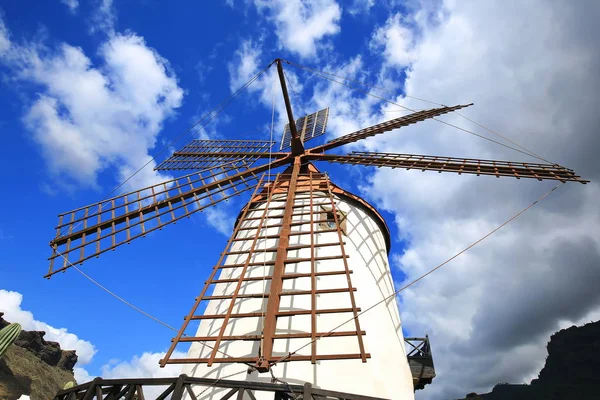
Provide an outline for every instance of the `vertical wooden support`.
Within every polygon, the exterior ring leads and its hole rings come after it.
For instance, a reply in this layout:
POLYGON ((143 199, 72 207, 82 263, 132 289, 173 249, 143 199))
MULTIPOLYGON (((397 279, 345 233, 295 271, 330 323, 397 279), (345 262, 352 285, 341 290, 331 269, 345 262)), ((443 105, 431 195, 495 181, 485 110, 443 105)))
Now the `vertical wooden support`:
POLYGON ((186 384, 185 387, 189 396, 190 396, 191 400, 197 400, 197 397, 193 391, 192 385, 190 384, 186 384))
POLYGON ((297 156, 304 154, 304 148, 302 140, 297 132, 295 120, 293 114, 291 103, 288 96, 287 87, 284 74, 283 68, 280 58, 277 61, 277 69, 281 85, 288 118, 290 131, 291 135, 291 145, 292 155, 297 156))
POLYGON ((120 400, 123 396, 118 394, 123 390, 123 385, 114 385, 109 391, 106 397, 105 396, 105 400, 120 400))
POLYGON ((311 400, 312 398, 312 387, 311 383, 307 382, 304 385, 303 391, 303 395, 302 399, 305 400, 311 400))
MULTIPOLYGON (((142 211, 142 207, 140 191, 138 191, 137 194, 137 206, 139 221, 140 219, 141 229, 142 234, 144 237, 146 232, 145 228, 144 219, 144 215, 142 211)), ((99 251, 99 247, 98 250, 96 251, 99 251)), ((160 226, 160 221, 159 224, 160 226)))
POLYGON ((272 356, 276 326, 277 314, 279 310, 280 298, 283 282, 282 277, 284 273, 289 243, 289 235, 291 231, 291 224, 294 207, 295 195, 297 182, 300 171, 300 167, 301 157, 295 157, 294 164, 290 180, 282 222, 274 267, 273 272, 264 326, 264 347, 262 350, 262 357, 257 361, 256 368, 260 371, 265 371, 269 369, 269 361, 272 356))
POLYGON ((64 214, 60 214, 59 216, 59 220, 58 225, 56 229, 57 230, 56 235, 57 238, 61 236, 62 232, 61 232, 64 216, 64 214))
MULTIPOLYGON (((264 326, 265 322, 264 305, 264 299, 266 288, 265 283, 267 279, 267 273, 263 267, 263 296, 261 306, 261 325, 259 351, 258 355, 260 360, 262 356, 262 352, 264 348, 264 326)), ((269 205, 275 189, 280 181, 279 180, 281 173, 278 173, 272 183, 266 183, 271 187, 265 187, 268 197, 267 204, 265 208, 268 215, 269 209, 268 205, 269 205)), ((268 238, 268 228, 267 228, 264 235, 262 235, 259 229, 256 234, 259 239, 264 237, 265 243, 265 248, 268 238)), ((269 181, 271 177, 267 176, 267 181, 269 181)))
POLYGON ((136 392, 136 388, 134 384, 130 384, 132 385, 129 385, 127 393, 125 397, 125 400, 133 400, 134 397, 136 392))
POLYGON ((92 399, 96 394, 96 387, 101 384, 102 379, 97 377, 92 381, 89 384, 89 386, 87 390, 82 398, 82 400, 92 400, 92 399))
POLYGON ((165 400, 173 391, 176 385, 176 383, 172 383, 167 389, 156 398, 156 400, 165 400))
MULTIPOLYGON (((97 222, 98 226, 102 221, 102 216, 101 205, 100 203, 99 208, 97 215, 97 222)), ((99 225, 97 229, 96 232, 96 239, 99 239, 101 236, 101 229, 99 225)), ((100 240, 97 240, 96 243, 96 253, 99 253, 100 251, 100 240)))
POLYGON ((183 374, 181 374, 178 379, 175 386, 171 399, 172 400, 181 400, 183 396, 184 390, 184 382, 187 377, 187 375, 183 374))
POLYGON ((247 395, 249 396, 251 400, 257 400, 254 394, 251 389, 250 391, 249 389, 247 390, 246 391, 247 395))
MULTIPOLYGON (((82 235, 81 243, 80 258, 81 259, 85 258, 84 257, 84 251, 86 244, 86 234, 85 231, 82 235)), ((84 229, 87 229, 89 208, 86 207, 84 215, 84 218, 83 223, 84 229)))
POLYGON ((314 214, 313 185, 313 176, 312 171, 309 171, 309 203, 310 211, 309 209, 310 217, 310 241, 311 285, 311 361, 312 364, 316 364, 317 345, 316 334, 317 333, 316 314, 317 305, 316 302, 316 276, 315 253, 315 243, 314 214))
POLYGON ((283 392, 277 391, 274 396, 274 400, 286 400, 286 397, 283 392))
MULTIPOLYGON (((100 384, 96 385, 96 400, 103 400, 102 386, 103 385, 100 384)), ((143 397, 142 399, 139 400, 143 400, 143 397)))
MULTIPOLYGON (((131 239, 130 224, 130 219, 129 215, 127 215, 126 220, 126 240, 129 245, 131 239)), ((129 214, 129 203, 126 198, 125 201, 125 213, 128 214, 129 214)))
MULTIPOLYGON (((182 185, 177 185, 178 192, 181 197, 183 194, 182 188, 181 190, 182 185)), ((186 217, 189 213, 189 209, 188 211, 187 205, 188 204, 184 203, 184 208, 186 217)), ((189 176, 188 179, 189 181, 189 176)))
POLYGON ((237 388, 233 388, 223 396, 220 400, 227 400, 237 393, 238 391, 238 389, 237 388))
POLYGON ((358 340, 362 362, 365 363, 367 359, 360 327, 358 316, 358 312, 355 299, 350 275, 351 273, 348 264, 346 256, 339 218, 338 218, 330 182, 328 175, 326 178, 327 186, 327 190, 336 227, 339 240, 341 253, 345 269, 351 304, 356 329, 356 333, 358 340))
POLYGON ((137 400, 145 400, 144 392, 143 391, 143 387, 140 385, 136 385, 137 400))
MULTIPOLYGON (((114 220, 115 218, 115 201, 113 198, 111 201, 111 219, 113 220, 111 223, 111 240, 113 251, 116 246, 115 224, 114 220)), ((83 251, 83 246, 82 249, 83 251)))

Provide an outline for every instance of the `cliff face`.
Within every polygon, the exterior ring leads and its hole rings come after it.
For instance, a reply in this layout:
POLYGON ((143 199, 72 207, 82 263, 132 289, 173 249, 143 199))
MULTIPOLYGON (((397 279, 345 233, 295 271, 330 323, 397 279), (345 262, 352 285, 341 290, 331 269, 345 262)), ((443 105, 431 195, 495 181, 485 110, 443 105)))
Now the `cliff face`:
POLYGON ((600 398, 600 321, 593 323, 589 323, 581 327, 572 326, 553 335, 548 345, 549 356, 544 367, 541 371, 538 379, 532 381, 532 386, 543 385, 557 385, 557 391, 561 387, 568 387, 574 390, 578 388, 577 392, 595 390, 596 398, 600 398))
POLYGON ((565 399, 576 399, 580 400, 600 398, 600 320, 578 327, 574 326, 560 331, 552 335, 547 346, 548 354, 544 368, 540 372, 538 378, 533 380, 530 385, 514 384, 500 384, 495 386, 491 393, 476 395, 471 393, 467 398, 490 400, 503 400, 507 399, 516 400, 525 399, 529 400, 544 399, 552 400, 565 399))
MULTIPOLYGON (((16 400, 22 395, 28 395, 33 400, 41 400, 52 399, 57 391, 63 388, 66 383, 70 381, 74 382, 73 369, 77 361, 76 351, 66 351, 61 349, 58 343, 44 340, 45 331, 22 331, 15 343, 11 346, 0 360, 0 400, 16 400)), ((0 329, 10 323, 1 318, 4 314, 0 313, 0 329)))

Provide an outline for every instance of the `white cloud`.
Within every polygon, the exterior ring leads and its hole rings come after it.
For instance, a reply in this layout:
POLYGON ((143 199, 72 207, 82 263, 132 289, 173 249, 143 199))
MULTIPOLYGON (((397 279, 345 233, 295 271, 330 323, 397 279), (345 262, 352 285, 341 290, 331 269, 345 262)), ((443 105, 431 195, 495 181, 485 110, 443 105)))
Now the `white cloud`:
POLYGON ((401 14, 398 13, 389 17, 385 24, 376 30, 373 36, 370 44, 372 49, 376 51, 383 49, 383 55, 387 64, 397 66, 408 66, 411 62, 415 60, 414 50, 415 42, 413 31, 408 27, 401 14))
MULTIPOLYGON (((102 377, 107 379, 114 378, 120 378, 143 377, 149 378, 168 377, 178 376, 181 372, 181 365, 176 365, 170 364, 161 369, 159 366, 159 361, 166 353, 155 353, 145 352, 140 356, 134 356, 130 361, 118 361, 104 365, 101 369, 101 373, 102 377)), ((173 353, 172 358, 185 358, 187 354, 177 351, 173 353)))
MULTIPOLYGON (((161 369, 159 366, 159 360, 164 357, 165 353, 157 353, 145 352, 140 356, 134 356, 130 361, 123 361, 113 360, 113 362, 105 365, 101 368, 101 374, 104 379, 144 378, 176 377, 180 375, 182 371, 182 364, 170 364, 161 369)), ((144 388, 144 394, 146 398, 155 398, 167 388, 160 386, 155 387, 148 386, 144 388)), ((173 358, 186 358, 188 354, 176 350, 172 355, 173 358)))
MULTIPOLYGON (((124 189, 131 190, 149 186, 171 178, 168 174, 153 171, 155 163, 149 154, 166 119, 172 116, 181 104, 184 93, 167 61, 145 43, 143 38, 132 33, 122 34, 112 32, 100 48, 101 65, 94 65, 82 49, 63 43, 57 50, 49 49, 38 43, 19 44, 10 42, 7 30, 0 24, 0 44, 5 37, 7 50, 0 54, 0 61, 12 68, 17 79, 38 84, 41 90, 28 108, 23 120, 41 149, 48 164, 51 177, 59 178, 53 183, 63 189, 73 189, 78 186, 98 187, 97 176, 109 167, 116 170, 116 181, 120 183, 132 176, 143 165, 150 163, 125 183, 124 189)), ((229 226, 231 218, 218 211, 210 211, 207 215, 209 224, 221 232, 229 226)), ((112 2, 104 0, 98 12, 111 13, 112 2)), ((241 69, 253 67, 243 63, 241 69)))
POLYGON ((228 65, 230 80, 230 89, 232 92, 238 89, 243 85, 264 66, 259 65, 261 56, 260 45, 261 44, 249 39, 242 42, 234 54, 234 58, 228 65))
POLYGON ((88 382, 94 379, 96 377, 91 375, 90 375, 86 369, 76 366, 75 366, 73 372, 74 370, 74 376, 77 383, 80 384, 88 382))
POLYGON ((0 56, 1 56, 6 52, 8 51, 11 45, 9 34, 9 33, 6 27, 2 18, 0 18, 0 56))
POLYGON ((97 6, 94 11, 91 20, 90 29, 91 33, 102 32, 110 36, 114 35, 115 31, 116 15, 114 11, 113 0, 95 0, 97 6))
MULTIPOLYGON (((262 42, 249 39, 242 42, 235 52, 232 60, 228 65, 230 80, 230 88, 232 92, 238 89, 263 68, 273 60, 264 60, 260 50, 262 42)), ((248 87, 247 92, 253 95, 259 94, 259 104, 266 108, 270 114, 274 101, 275 105, 275 126, 274 135, 280 135, 284 126, 288 121, 287 115, 281 93, 281 88, 275 65, 273 65, 265 73, 248 87)), ((293 91, 301 97, 304 88, 295 72, 290 67, 284 68, 286 81, 291 96, 293 91)), ((296 119, 303 116, 296 97, 292 96, 292 102, 296 119)), ((267 140, 271 127, 271 118, 265 121, 263 138, 267 140)), ((274 136, 274 140, 278 140, 279 136, 274 136)))
POLYGON ((236 216, 235 213, 230 210, 225 210, 219 206, 214 206, 204 210, 205 217, 208 224, 224 235, 230 236, 232 231, 236 216))
POLYGON ((355 16, 361 14, 366 13, 364 14, 368 13, 375 4, 375 0, 354 0, 347 10, 350 14, 355 16))
POLYGON ((61 2, 67 6, 72 13, 73 13, 78 9, 79 5, 79 4, 78 0, 61 0, 61 2))
POLYGON ((333 0, 288 1, 284 0, 271 1, 255 0, 254 3, 258 10, 262 12, 267 11, 270 19, 274 22, 276 34, 279 40, 279 47, 298 54, 303 58, 310 58, 316 56, 321 40, 328 36, 334 35, 340 32, 339 22, 341 17, 341 7, 333 0))
POLYGON ((75 334, 71 333, 65 328, 56 328, 44 322, 36 320, 31 312, 22 309, 21 305, 23 298, 22 294, 15 292, 0 289, 0 311, 4 313, 3 318, 10 322, 15 322, 21 324, 24 330, 46 331, 45 340, 58 342, 63 350, 76 350, 78 357, 78 365, 84 365, 89 363, 96 352, 96 348, 88 341, 78 338, 75 334))
MULTIPOLYGON (((46 48, 39 44, 29 43, 22 45, 12 43, 9 49, 0 56, 0 61, 13 70, 17 79, 39 85, 40 92, 30 106, 23 120, 41 149, 53 176, 70 178, 70 183, 85 186, 96 186, 99 172, 111 167, 116 168, 121 181, 150 160, 149 150, 153 148, 163 123, 181 104, 183 93, 167 61, 135 34, 113 34, 101 47, 99 53, 104 64, 94 65, 81 48, 63 44, 56 50, 46 48)), ((168 178, 153 171, 154 161, 126 185, 130 188, 146 186, 168 178)))

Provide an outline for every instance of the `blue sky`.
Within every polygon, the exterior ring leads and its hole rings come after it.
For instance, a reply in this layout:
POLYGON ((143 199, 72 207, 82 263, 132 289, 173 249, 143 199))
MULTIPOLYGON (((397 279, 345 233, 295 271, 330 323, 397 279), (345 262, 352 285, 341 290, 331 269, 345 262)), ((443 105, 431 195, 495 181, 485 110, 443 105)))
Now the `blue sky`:
MULTIPOLYGON (((34 100, 48 89, 43 84, 14 78, 12 66, 5 67, 0 116, 6 142, 2 149, 2 156, 6 166, 1 173, 6 186, 17 188, 21 194, 2 198, 2 207, 11 211, 0 222, 2 235, 0 263, 5 271, 1 288, 23 294, 22 307, 34 313, 35 318, 56 327, 64 327, 93 344, 98 351, 86 368, 91 375, 100 374, 100 367, 115 359, 126 360, 145 351, 157 352, 165 349, 174 333, 122 304, 90 283, 73 270, 49 280, 42 278, 47 269, 48 241, 53 236, 57 213, 101 200, 120 182, 114 164, 101 167, 97 173, 97 184, 88 188, 83 182, 72 183, 72 173, 67 170, 49 174, 48 161, 24 124, 24 116, 34 100)), ((47 55, 56 54, 64 43, 77 48, 90 59, 91 68, 102 68, 105 60, 97 50, 113 35, 136 35, 168 62, 171 76, 184 93, 181 103, 164 122, 156 137, 157 145, 147 151, 152 156, 190 126, 192 122, 230 93, 230 70, 236 68, 236 53, 248 37, 260 40, 260 69, 277 57, 297 60, 299 55, 278 47, 277 38, 266 26, 253 22, 262 18, 254 7, 219 4, 193 5, 181 2, 134 1, 125 3, 116 2, 110 11, 115 19, 113 34, 103 30, 91 32, 98 14, 98 4, 83 2, 73 11, 60 2, 33 3, 16 2, 3 5, 4 22, 13 43, 38 43, 47 55)), ((206 221, 202 214, 197 216, 89 262, 84 270, 112 290, 143 309, 178 328, 228 237, 206 221)), ((213 126, 210 132, 224 138, 268 138, 269 106, 255 103, 257 93, 249 93, 237 100, 213 126)), ((375 14, 366 19, 352 17, 344 20, 342 28, 348 32, 347 36, 336 36, 331 42, 337 53, 330 58, 344 60, 356 53, 355 43, 368 52, 370 32, 378 18, 375 14)), ((227 227, 242 203, 237 200, 220 208, 227 227)), ((351 190, 359 191, 354 182, 340 174, 339 181, 351 190)), ((306 105, 297 106, 296 113, 300 117, 302 107, 311 107, 306 99, 306 105)), ((283 129, 278 125, 274 134, 278 141, 283 129)), ((400 253, 403 247, 396 242, 393 250, 400 253)), ((335 175, 340 168, 324 167, 335 175)), ((372 64, 382 63, 380 57, 373 57, 372 64)), ((183 145, 192 136, 187 136, 176 147, 183 145)), ((281 93, 277 92, 277 101, 281 103, 281 93)))
MULTIPOLYGON (((405 94, 446 104, 477 103, 464 114, 593 180, 600 170, 593 149, 597 148, 595 107, 598 97, 596 26, 589 16, 566 2, 554 1, 549 5, 412 0, 387 2, 318 0, 299 3, 279 1, 165 2, 154 0, 72 0, 37 2, 26 0, 0 4, 0 120, 3 194, 0 204, 4 212, 0 219, 0 309, 30 328, 53 330, 50 337, 88 352, 81 364, 89 375, 112 376, 125 373, 156 376, 156 362, 174 333, 118 302, 74 271, 44 280, 57 213, 96 202, 257 71, 278 57, 387 88, 386 97, 416 108, 432 107, 405 94)), ((590 288, 600 281, 593 263, 600 258, 597 231, 600 221, 594 199, 600 189, 594 182, 586 187, 569 185, 497 236, 404 293, 400 299, 404 329, 412 335, 430 334, 439 374, 436 383, 419 395, 425 398, 445 398, 491 388, 496 382, 530 380, 543 364, 547 336, 559 328, 598 317, 600 300, 590 288), (484 377, 463 369, 467 360, 473 371, 490 370, 484 377), (561 307, 548 300, 552 292, 561 307), (517 364, 507 362, 524 353, 517 364)), ((551 188, 551 183, 327 166, 335 182, 372 202, 385 217, 392 232, 391 270, 396 282, 413 279, 462 249, 551 188)), ((228 229, 244 199, 238 199, 85 263, 83 269, 118 295, 177 328, 226 242, 228 229)), ((327 139, 398 115, 393 106, 287 66, 286 73, 299 98, 291 96, 296 115, 332 107, 327 139)), ((361 149, 528 161, 522 155, 432 122, 363 142, 361 149)), ((269 138, 273 75, 258 81, 198 136, 218 138, 269 138)), ((167 178, 147 168, 124 187, 129 190, 167 178)), ((491 133, 455 115, 446 120, 486 136, 491 133)), ((277 91, 275 138, 280 137, 285 116, 277 91)))

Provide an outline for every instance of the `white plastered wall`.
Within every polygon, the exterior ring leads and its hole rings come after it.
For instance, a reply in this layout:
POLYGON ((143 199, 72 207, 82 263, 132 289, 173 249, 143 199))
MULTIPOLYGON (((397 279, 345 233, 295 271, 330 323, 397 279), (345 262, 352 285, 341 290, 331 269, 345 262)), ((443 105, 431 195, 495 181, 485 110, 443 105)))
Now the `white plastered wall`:
MULTIPOLYGON (((363 337, 366 351, 372 356, 364 364, 360 359, 340 360, 323 360, 313 364, 309 361, 297 361, 278 364, 272 369, 275 376, 291 384, 303 384, 307 381, 319 388, 390 399, 414 399, 412 376, 407 362, 400 319, 395 296, 359 317, 360 327, 367 332, 363 337)), ((388 263, 386 242, 378 224, 362 207, 351 204, 342 197, 335 197, 336 208, 344 214, 346 219, 345 251, 347 255, 357 305, 364 310, 392 294, 394 289, 388 263)), ((216 363, 210 368, 205 364, 187 364, 183 372, 190 376, 199 377, 271 382, 271 374, 248 373, 244 364, 216 363)), ((359 353, 357 336, 323 338, 317 341, 317 354, 359 353)), ((225 335, 250 335, 261 334, 262 318, 232 318, 226 327, 225 335)), ((311 324, 310 315, 278 318, 277 333, 310 332, 311 324)), ((227 341, 220 346, 219 350, 229 355, 239 357, 257 355, 259 341, 227 341)), ((274 345, 274 354, 283 356, 305 345, 298 355, 310 355, 310 339, 277 339, 274 345)), ((351 308, 349 293, 317 294, 317 309, 351 308)), ((317 315, 317 332, 327 332, 353 317, 352 313, 317 315)), ((281 297, 280 311, 311 309, 311 295, 281 297)), ((261 312, 266 309, 266 298, 236 300, 233 313, 261 312)), ((349 287, 345 275, 317 277, 317 289, 349 287)), ((223 320, 207 320, 200 323, 196 336, 217 336, 223 320)), ((268 279, 243 283, 240 293, 266 293, 270 290, 268 279)), ((238 241, 230 251, 248 250, 251 246, 257 230, 240 230, 237 237, 248 237, 247 241, 238 241)), ((310 277, 292 280, 284 280, 283 290, 310 290, 310 277)), ((223 314, 228 308, 231 300, 211 300, 203 314, 223 314)), ((343 260, 317 261, 316 271, 338 271, 344 269, 343 260)), ((315 243, 338 242, 337 232, 318 233, 324 228, 315 223, 315 243)), ((202 393, 203 388, 198 387, 195 391, 199 399, 220 399, 228 390, 212 388, 202 393)), ((272 265, 248 266, 246 277, 259 277, 272 274, 272 265)), ((195 343, 190 347, 188 358, 209 357, 212 350, 200 343, 195 343)), ((286 273, 299 273, 310 272, 310 262, 286 264, 286 273)), ((213 295, 232 294, 238 283, 216 284, 213 295)), ((317 248, 315 256, 340 255, 339 246, 317 248)), ((242 267, 222 269, 219 279, 239 277, 242 267)), ((252 263, 274 260, 275 252, 263 252, 257 254, 251 259, 252 263)), ((280 224, 283 210, 270 210, 268 225, 280 224)), ((290 237, 290 245, 310 243, 310 235, 299 235, 290 237)), ((229 265, 245 263, 246 255, 229 255, 225 263, 229 265)), ((309 248, 288 252, 288 258, 311 257, 309 248)), ((276 240, 257 240, 256 249, 276 248, 276 240)), ((257 218, 263 215, 264 205, 249 212, 247 217, 257 218)), ((286 198, 279 196, 268 207, 284 207, 286 198)), ((357 328, 352 320, 335 331, 351 331, 357 328)), ((308 200, 296 200, 296 205, 307 205, 304 209, 296 207, 295 212, 308 211, 308 200)), ((242 228, 259 226, 260 220, 244 221, 242 228)), ((261 235, 278 234, 279 228, 261 229, 261 235)), ((311 225, 294 225, 291 231, 308 231, 311 225)), ((330 199, 314 199, 315 203, 322 202, 325 209, 331 209, 330 199)), ((272 395, 255 392, 256 399, 273 399, 272 395)), ((309 220, 309 216, 296 216, 292 221, 309 220)), ((227 357, 221 353, 216 357, 227 357)), ((321 219, 316 213, 314 219, 321 219)))

